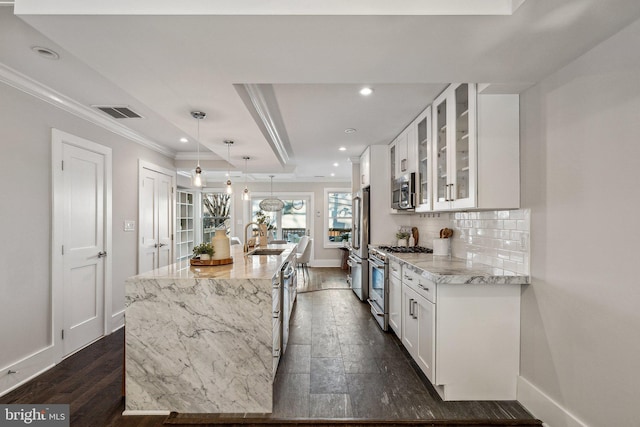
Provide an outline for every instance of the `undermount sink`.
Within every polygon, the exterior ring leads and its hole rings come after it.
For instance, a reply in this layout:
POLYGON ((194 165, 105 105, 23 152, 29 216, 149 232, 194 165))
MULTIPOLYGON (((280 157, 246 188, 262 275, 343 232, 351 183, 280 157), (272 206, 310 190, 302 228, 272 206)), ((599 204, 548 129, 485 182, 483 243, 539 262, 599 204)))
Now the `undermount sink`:
POLYGON ((278 255, 282 254, 283 251, 284 253, 284 249, 256 249, 251 252, 247 253, 247 255, 278 255))

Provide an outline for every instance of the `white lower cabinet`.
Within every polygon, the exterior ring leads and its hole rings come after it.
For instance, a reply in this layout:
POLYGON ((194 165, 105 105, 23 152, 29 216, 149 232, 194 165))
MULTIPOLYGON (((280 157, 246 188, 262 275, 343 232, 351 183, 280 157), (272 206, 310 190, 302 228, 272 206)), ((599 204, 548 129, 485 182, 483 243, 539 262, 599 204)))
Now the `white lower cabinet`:
POLYGON ((402 343, 426 376, 434 384, 435 378, 436 312, 436 306, 424 296, 417 292, 424 293, 423 289, 417 286, 427 287, 421 284, 415 279, 415 283, 408 284, 405 279, 411 278, 413 272, 403 272, 402 295, 403 329, 402 343))
POLYGON ((400 264, 394 261, 390 261, 389 270, 389 324, 391 328, 400 339, 402 336, 402 285, 400 276, 401 268, 400 264))
POLYGON ((414 360, 434 386, 443 400, 515 400, 517 379, 519 374, 520 340, 520 286, 511 284, 437 284, 402 264, 401 296, 401 341, 414 360))

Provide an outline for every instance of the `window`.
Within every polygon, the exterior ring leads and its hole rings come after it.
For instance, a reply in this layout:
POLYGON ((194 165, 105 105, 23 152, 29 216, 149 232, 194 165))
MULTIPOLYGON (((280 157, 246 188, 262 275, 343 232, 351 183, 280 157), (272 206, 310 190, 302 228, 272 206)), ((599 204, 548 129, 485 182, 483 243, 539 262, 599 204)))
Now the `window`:
MULTIPOLYGON (((259 204, 264 198, 252 198, 251 205, 251 221, 259 223, 266 223, 271 234, 272 239, 285 240, 296 244, 302 236, 310 234, 309 223, 310 218, 308 214, 310 202, 310 197, 306 196, 298 196, 286 197, 279 197, 284 203, 283 211, 277 212, 265 212, 260 209, 259 204)), ((258 228, 254 226, 254 234, 258 228)))
POLYGON ((228 235, 231 233, 231 209, 233 200, 231 196, 224 192, 202 192, 202 242, 211 242, 212 237, 215 235, 215 230, 219 228, 225 228, 228 235))
POLYGON ((325 210, 324 247, 340 247, 345 245, 350 240, 352 227, 352 195, 350 190, 346 189, 325 189, 325 210))

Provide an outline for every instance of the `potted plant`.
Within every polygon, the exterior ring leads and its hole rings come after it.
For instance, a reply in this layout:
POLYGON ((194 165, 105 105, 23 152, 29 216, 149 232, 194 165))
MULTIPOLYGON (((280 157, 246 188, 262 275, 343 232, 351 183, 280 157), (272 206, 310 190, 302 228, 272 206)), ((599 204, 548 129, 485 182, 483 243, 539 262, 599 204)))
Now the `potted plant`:
POLYGON ((214 253, 215 252, 213 246, 209 243, 202 243, 200 244, 195 246, 193 250, 194 256, 198 256, 200 260, 210 260, 214 253))
POLYGON ((398 240, 397 245, 400 246, 407 246, 408 242, 407 238, 408 239, 410 235, 408 232, 402 231, 400 231, 396 233, 396 237, 398 240))

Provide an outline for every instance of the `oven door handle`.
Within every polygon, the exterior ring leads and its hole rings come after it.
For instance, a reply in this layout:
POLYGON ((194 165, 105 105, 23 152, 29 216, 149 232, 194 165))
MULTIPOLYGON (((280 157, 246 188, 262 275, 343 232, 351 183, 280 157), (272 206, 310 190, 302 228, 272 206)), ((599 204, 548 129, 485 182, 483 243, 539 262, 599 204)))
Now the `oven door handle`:
POLYGON ((373 300, 369 298, 367 301, 371 307, 374 312, 376 316, 383 317, 384 317, 384 313, 379 312, 374 304, 374 302, 373 300))
MULTIPOLYGON (((348 259, 348 261, 352 261, 350 262, 360 265, 362 264, 362 261, 359 261, 355 258, 351 256, 348 259)), ((349 266, 353 266, 352 264, 349 266)))
POLYGON ((378 260, 373 258, 369 258, 369 262, 372 267, 375 268, 384 269, 385 267, 385 263, 383 262, 378 261, 378 260))

